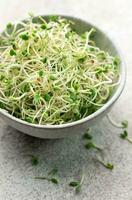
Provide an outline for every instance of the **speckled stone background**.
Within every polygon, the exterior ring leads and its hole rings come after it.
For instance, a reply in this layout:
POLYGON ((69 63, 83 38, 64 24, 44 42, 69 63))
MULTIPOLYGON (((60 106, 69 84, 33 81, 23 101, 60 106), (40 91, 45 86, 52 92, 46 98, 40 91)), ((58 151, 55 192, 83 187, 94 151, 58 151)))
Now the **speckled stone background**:
MULTIPOLYGON (((106 119, 105 119, 92 129, 93 139, 97 144, 104 147, 103 155, 96 151, 91 150, 87 151, 84 147, 84 142, 80 136, 72 137, 67 139, 51 140, 44 140, 33 138, 18 132, 0 120, 0 200, 132 200, 132 145, 127 142, 120 139, 119 134, 121 130, 112 127, 106 119), (42 180, 34 180, 34 176, 45 176, 55 165, 59 170, 58 177, 61 183, 57 186, 42 180), (69 181, 81 174, 82 167, 84 170, 85 179, 80 194, 76 195, 73 189, 68 186, 69 181), (96 160, 97 156, 101 156, 106 162, 108 161, 113 163, 115 167, 113 171, 110 171, 99 164, 96 160), (40 161, 39 165, 35 167, 31 165, 29 153, 38 156, 40 161)), ((27 16, 27 12, 32 11, 36 14, 60 13, 74 15, 90 21, 103 29, 113 36, 120 46, 125 58, 128 71, 126 87, 121 97, 112 110, 111 114, 116 121, 119 121, 123 119, 128 119, 129 123, 129 132, 131 139, 132 137, 132 83, 132 0, 126 0, 55 0, 0 0, 0 29, 2 30, 7 22, 19 20, 24 18, 27 16)))

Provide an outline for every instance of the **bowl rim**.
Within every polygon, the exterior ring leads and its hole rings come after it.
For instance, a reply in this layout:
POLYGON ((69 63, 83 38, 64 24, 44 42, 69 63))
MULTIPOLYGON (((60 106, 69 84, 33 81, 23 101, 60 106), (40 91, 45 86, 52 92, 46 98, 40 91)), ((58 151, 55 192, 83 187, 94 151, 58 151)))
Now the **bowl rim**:
POLYGON ((45 15, 41 15, 35 16, 35 18, 39 16, 46 17, 53 15, 58 16, 60 16, 66 18, 75 19, 83 22, 84 23, 96 28, 99 32, 106 36, 113 46, 121 59, 120 72, 120 77, 119 84, 116 91, 115 92, 111 98, 100 108, 96 111, 90 115, 84 118, 80 119, 76 121, 71 122, 57 125, 49 125, 51 124, 43 125, 35 124, 27 122, 14 116, 10 114, 5 110, 4 109, 0 109, 0 114, 5 115, 5 117, 6 117, 20 124, 25 125, 31 127, 42 129, 57 129, 66 128, 82 124, 88 121, 91 121, 92 119, 97 117, 104 112, 110 107, 111 107, 114 102, 119 98, 125 86, 126 78, 126 70, 124 58, 119 48, 119 47, 113 38, 105 31, 99 28, 98 27, 98 26, 84 19, 74 16, 62 14, 47 14, 45 15))

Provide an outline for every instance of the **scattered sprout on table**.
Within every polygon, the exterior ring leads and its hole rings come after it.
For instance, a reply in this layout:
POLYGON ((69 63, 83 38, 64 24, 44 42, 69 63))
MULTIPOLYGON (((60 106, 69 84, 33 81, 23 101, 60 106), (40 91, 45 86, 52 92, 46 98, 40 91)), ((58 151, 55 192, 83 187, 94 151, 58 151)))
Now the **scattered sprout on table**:
POLYGON ((33 166, 37 166, 39 163, 39 158, 37 156, 33 155, 29 155, 31 158, 31 163, 33 166))
POLYGON ((114 165, 113 164, 108 162, 106 163, 100 159, 98 159, 96 160, 100 163, 106 168, 110 170, 113 170, 114 169, 114 165))
POLYGON ((123 129, 128 128, 128 122, 129 121, 126 120, 122 121, 121 125, 122 123, 122 128, 125 128, 123 129))
POLYGON ((55 184, 58 184, 59 182, 56 178, 42 177, 35 177, 35 179, 42 180, 46 180, 55 184))
POLYGON ((92 142, 89 142, 85 144, 85 148, 88 149, 98 149, 96 150, 102 151, 102 148, 97 145, 96 144, 92 142))
POLYGON ((69 184, 69 186, 75 188, 76 193, 80 192, 84 179, 84 174, 82 174, 82 176, 80 180, 79 181, 75 180, 77 181, 71 181, 69 184))
POLYGON ((57 168, 53 168, 48 174, 47 176, 41 176, 43 177, 38 176, 34 178, 40 180, 46 180, 55 184, 58 184, 59 182, 57 178, 54 176, 57 175, 58 171, 58 169, 57 168))
POLYGON ((128 121, 126 120, 121 121, 123 122, 118 123, 114 120, 112 118, 109 113, 108 115, 107 113, 107 118, 112 125, 117 128, 122 128, 123 129, 128 128, 128 121))
POLYGON ((132 144, 132 138, 131 140, 128 136, 128 131, 126 130, 124 130, 123 133, 120 134, 120 138, 121 138, 128 141, 128 142, 132 144))
POLYGON ((91 140, 92 139, 92 135, 88 132, 90 132, 90 129, 89 129, 83 134, 82 138, 86 140, 91 140))

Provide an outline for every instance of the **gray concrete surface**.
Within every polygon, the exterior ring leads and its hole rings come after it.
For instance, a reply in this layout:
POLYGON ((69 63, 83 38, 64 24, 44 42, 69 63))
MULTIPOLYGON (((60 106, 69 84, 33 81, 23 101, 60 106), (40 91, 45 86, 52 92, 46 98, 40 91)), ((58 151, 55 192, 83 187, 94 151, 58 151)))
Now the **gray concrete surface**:
MULTIPOLYGON (((121 140, 119 137, 120 130, 112 127, 105 118, 100 124, 93 127, 92 132, 95 142, 104 147, 103 156, 105 160, 113 163, 115 167, 113 171, 110 171, 106 169, 96 161, 96 157, 100 156, 99 152, 91 150, 87 152, 84 147, 84 142, 80 136, 57 140, 41 140, 27 136, 11 128, 0 119, 0 200, 75 200, 132 200, 132 146, 126 141, 121 140), (59 170, 58 176, 60 183, 58 186, 52 184, 45 181, 38 181, 34 180, 34 176, 43 176, 55 166, 57 166, 59 170), (79 172, 83 167, 85 178, 80 194, 76 195, 73 189, 68 186, 69 181, 76 177, 79 172), (40 161, 39 166, 31 166, 29 153, 38 156, 40 161)), ((112 35, 120 46, 125 58, 128 70, 126 87, 124 93, 114 107, 111 113, 113 117, 118 121, 124 119, 128 119, 129 123, 129 134, 132 139, 132 121, 131 123, 132 115, 132 50, 132 11, 131 13, 132 4, 132 0, 100 0, 102 1, 94 0, 38 0, 26 0, 28 1, 20 0, 0 0, 0 29, 2 30, 7 22, 21 19, 25 17, 28 11, 32 11, 36 14, 59 13, 75 15, 92 22, 99 26, 112 35)))

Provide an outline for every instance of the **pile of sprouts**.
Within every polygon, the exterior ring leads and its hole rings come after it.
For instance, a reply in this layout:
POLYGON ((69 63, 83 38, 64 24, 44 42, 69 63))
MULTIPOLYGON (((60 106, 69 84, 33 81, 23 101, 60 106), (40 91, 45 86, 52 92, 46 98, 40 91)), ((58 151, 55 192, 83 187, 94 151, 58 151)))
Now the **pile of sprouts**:
POLYGON ((107 102, 119 80, 119 69, 120 63, 118 57, 113 57, 106 52, 97 47, 93 39, 95 32, 94 28, 80 35, 73 29, 74 23, 64 18, 52 16, 46 21, 42 17, 38 17, 38 21, 31 16, 30 18, 15 25, 9 23, 4 31, 0 36, 0 109, 4 109, 14 116, 30 123, 46 125, 49 124, 60 124, 72 122, 83 118, 91 114, 99 109, 107 102))

